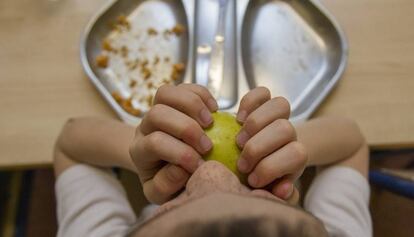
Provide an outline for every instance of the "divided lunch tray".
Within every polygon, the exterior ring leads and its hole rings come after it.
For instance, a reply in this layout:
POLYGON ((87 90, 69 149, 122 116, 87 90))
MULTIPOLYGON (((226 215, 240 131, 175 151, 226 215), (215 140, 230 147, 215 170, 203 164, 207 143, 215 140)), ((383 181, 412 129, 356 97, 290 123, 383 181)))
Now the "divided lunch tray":
MULTIPOLYGON (((204 48, 212 46, 217 24, 217 0, 119 0, 108 2, 88 24, 82 37, 80 51, 83 68, 93 83, 123 121, 132 124, 137 124, 148 109, 157 86, 163 83, 196 83, 204 85, 208 66, 204 48), (107 55, 112 54, 109 63, 104 61, 105 67, 98 66, 97 59, 103 52, 103 47, 108 49, 107 55), (114 28, 108 26, 117 20, 120 25, 114 34, 114 28), (110 46, 103 44, 108 37, 112 41, 110 46), (129 23, 122 22, 126 19, 129 23), (126 28, 130 31, 127 35, 126 28), (126 98, 130 98, 125 104, 126 98)), ((291 121, 298 122, 306 120, 322 101, 338 81, 346 66, 348 51, 348 45, 344 34, 332 16, 315 0, 230 0, 226 26, 224 79, 217 99, 222 110, 236 112, 240 99, 251 89, 258 86, 267 86, 271 91, 273 96, 285 96, 291 104, 291 121)))

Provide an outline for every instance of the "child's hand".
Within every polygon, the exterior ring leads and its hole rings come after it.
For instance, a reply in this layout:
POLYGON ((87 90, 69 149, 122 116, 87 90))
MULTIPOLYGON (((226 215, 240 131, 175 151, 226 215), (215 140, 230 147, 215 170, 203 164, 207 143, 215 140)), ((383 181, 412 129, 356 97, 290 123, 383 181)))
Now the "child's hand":
POLYGON ((296 141, 296 133, 294 128, 288 120, 290 113, 290 106, 287 100, 281 97, 271 98, 269 90, 260 86, 246 94, 241 101, 237 116, 237 120, 243 124, 242 129, 237 137, 237 143, 242 149, 241 155, 238 164, 239 170, 244 173, 249 173, 248 180, 249 184, 255 188, 265 188, 270 190, 275 195, 283 199, 288 199, 292 198, 292 194, 297 193, 293 185, 294 181, 300 177, 307 163, 307 154, 302 144, 296 141))
POLYGON ((159 204, 169 200, 176 193, 184 187, 191 173, 193 173, 203 161, 201 156, 209 151, 212 147, 212 142, 204 133, 203 128, 208 127, 213 121, 210 113, 217 110, 218 106, 215 100, 206 88, 198 85, 190 84, 182 84, 178 86, 163 86, 159 88, 154 99, 154 106, 146 115, 137 129, 135 138, 130 148, 130 154, 136 166, 140 180, 143 185, 144 194, 150 202, 159 204))

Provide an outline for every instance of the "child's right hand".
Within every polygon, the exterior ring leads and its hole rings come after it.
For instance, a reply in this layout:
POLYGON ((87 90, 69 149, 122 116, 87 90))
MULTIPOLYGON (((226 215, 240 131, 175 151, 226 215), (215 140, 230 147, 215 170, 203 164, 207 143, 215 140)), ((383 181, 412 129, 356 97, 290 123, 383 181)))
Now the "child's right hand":
POLYGON ((202 155, 208 152, 212 147, 212 142, 205 134, 203 129, 209 126, 213 121, 211 113, 218 109, 217 102, 207 89, 201 86, 192 84, 181 84, 177 86, 163 86, 159 88, 154 98, 153 107, 146 115, 136 130, 136 134, 133 142, 130 147, 130 151, 131 157, 137 168, 138 173, 146 197, 150 202, 160 204, 169 200, 176 193, 184 187, 189 177, 203 162, 202 155))

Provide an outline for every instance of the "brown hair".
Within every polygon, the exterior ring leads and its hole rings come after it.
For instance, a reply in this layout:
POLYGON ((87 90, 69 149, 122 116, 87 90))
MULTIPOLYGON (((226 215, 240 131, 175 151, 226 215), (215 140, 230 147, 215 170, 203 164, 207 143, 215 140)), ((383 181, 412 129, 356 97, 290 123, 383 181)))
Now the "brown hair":
POLYGON ((229 218, 221 220, 217 220, 205 223, 197 222, 192 222, 183 224, 176 227, 171 236, 184 237, 291 237, 289 236, 299 237, 326 236, 326 232, 323 230, 321 231, 313 225, 304 222, 300 222, 292 226, 286 223, 267 217, 246 217, 242 218, 229 218))

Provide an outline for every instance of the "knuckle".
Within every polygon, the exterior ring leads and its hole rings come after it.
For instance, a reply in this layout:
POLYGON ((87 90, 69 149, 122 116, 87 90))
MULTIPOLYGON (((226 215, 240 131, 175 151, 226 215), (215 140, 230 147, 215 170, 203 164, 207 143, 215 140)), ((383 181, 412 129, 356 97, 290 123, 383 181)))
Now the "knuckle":
POLYGON ((146 113, 145 117, 144 117, 142 122, 143 124, 146 123, 153 121, 154 118, 156 118, 158 113, 159 113, 160 109, 160 104, 156 104, 146 113))
POLYGON ((273 172, 272 173, 272 168, 271 166, 259 163, 256 168, 254 172, 260 177, 263 182, 265 182, 271 177, 273 172))
POLYGON ((177 163, 181 165, 187 165, 185 164, 189 162, 193 159, 190 158, 194 157, 194 155, 190 148, 188 147, 182 149, 181 153, 178 158, 177 163))
POLYGON ((281 120, 277 120, 278 125, 280 133, 281 133, 290 138, 291 139, 295 139, 296 137, 296 133, 294 128, 292 124, 286 119, 279 119, 281 120))
POLYGON ((264 98, 270 99, 271 95, 271 93, 269 89, 266 87, 260 86, 256 88, 261 93, 266 97, 264 98))
POLYGON ((172 85, 163 84, 165 85, 162 85, 158 88, 157 93, 159 93, 161 95, 165 93, 171 86, 172 85))
POLYGON ((247 142, 244 148, 244 152, 246 156, 247 159, 251 161, 256 160, 257 157, 259 152, 258 149, 259 148, 250 142, 247 142))
POLYGON ((271 94, 268 88, 264 87, 257 87, 255 88, 244 96, 241 100, 241 103, 239 104, 246 106, 246 107, 250 107, 268 100, 271 98, 271 94))
POLYGON ((163 101, 163 100, 172 86, 171 85, 167 85, 165 84, 161 86, 160 86, 157 91, 154 97, 154 104, 160 102, 158 101, 163 101))
POLYGON ((157 104, 155 105, 150 109, 148 113, 148 117, 152 119, 158 117, 159 114, 165 109, 165 105, 161 104, 157 104))
POLYGON ((308 155, 305 147, 302 143, 298 142, 292 142, 291 145, 292 151, 294 152, 294 156, 296 159, 298 163, 298 164, 302 165, 306 164, 308 157, 308 155))
POLYGON ((190 83, 182 83, 177 86, 178 87, 183 88, 184 86, 184 88, 191 85, 190 83))
POLYGON ((289 101, 284 97, 277 97, 275 98, 274 98, 277 103, 277 105, 284 114, 287 114, 288 118, 289 117, 291 109, 289 101))
POLYGON ((199 86, 198 84, 197 88, 199 88, 199 91, 201 95, 205 98, 214 98, 208 89, 202 86, 199 86))
POLYGON ((177 87, 187 91, 190 91, 195 90, 196 86, 195 88, 195 85, 188 83, 182 83, 177 86, 177 87))
POLYGON ((162 136, 163 138, 162 132, 158 131, 156 131, 150 134, 146 137, 146 148, 149 150, 154 151, 160 144, 163 139, 162 136))
POLYGON ((202 99, 201 101, 200 97, 197 96, 193 94, 189 97, 191 98, 188 98, 189 102, 191 105, 192 106, 197 107, 195 108, 200 108, 201 105, 202 107, 202 99))
POLYGON ((198 85, 196 85, 196 86, 202 94, 206 95, 210 95, 210 94, 209 90, 205 87, 198 85))
POLYGON ((248 135, 254 135, 258 130, 259 132, 260 128, 259 122, 257 118, 253 116, 249 116, 246 120, 244 124, 246 132, 250 134, 248 135))
POLYGON ((185 83, 181 83, 183 84, 178 85, 185 88, 189 88, 189 89, 194 91, 204 93, 202 92, 207 92, 208 90, 204 87, 197 84, 185 83))
POLYGON ((191 121, 191 122, 186 123, 186 125, 185 125, 182 133, 181 134, 181 139, 182 139, 186 141, 192 141, 196 139, 198 133, 199 127, 199 125, 195 122, 191 121))
POLYGON ((249 106, 253 103, 253 98, 251 98, 250 93, 252 92, 249 93, 242 97, 240 104, 242 105, 249 106))
POLYGON ((161 104, 155 104, 147 113, 143 119, 143 120, 141 124, 149 125, 147 124, 157 124, 160 120, 164 118, 163 113, 164 115, 167 107, 168 106, 161 104))

